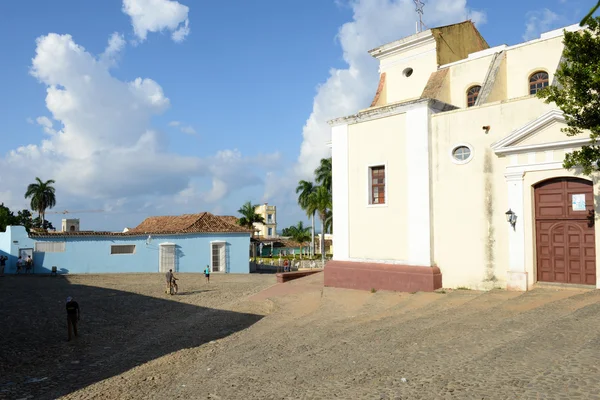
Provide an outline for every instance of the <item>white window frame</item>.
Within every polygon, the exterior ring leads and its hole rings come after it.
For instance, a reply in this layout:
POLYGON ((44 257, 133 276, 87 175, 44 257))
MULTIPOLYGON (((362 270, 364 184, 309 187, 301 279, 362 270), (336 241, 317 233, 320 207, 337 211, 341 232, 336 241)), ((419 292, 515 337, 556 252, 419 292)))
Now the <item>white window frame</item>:
POLYGON ((268 227, 267 230, 267 236, 272 236, 273 234, 273 229, 272 227, 268 227))
POLYGON ((210 272, 213 273, 226 273, 227 257, 227 253, 226 249, 227 243, 226 241, 218 240, 214 240, 216 241, 212 241, 209 243, 210 265, 210 272), (213 245, 221 245, 225 248, 225 252, 223 270, 217 271, 213 271, 213 245))
POLYGON ((367 208, 375 208, 388 207, 389 202, 388 193, 388 175, 389 169, 388 169, 387 162, 367 164, 367 208), (384 189, 385 203, 381 204, 375 204, 371 203, 372 189, 372 183, 371 170, 375 167, 384 167, 385 176, 384 179, 384 189))
POLYGON ((124 256, 136 254, 137 246, 134 244, 111 244, 110 251, 110 255, 113 256, 119 256, 126 255, 124 256), (133 252, 129 253, 113 253, 112 249, 114 248, 112 247, 124 247, 127 246, 133 246, 133 252))
POLYGON ((66 241, 36 241, 34 245, 34 252, 39 253, 58 253, 66 251, 66 241))
POLYGON ((461 165, 467 164, 468 163, 473 159, 474 155, 474 150, 472 146, 468 143, 457 143, 450 148, 449 153, 450 158, 454 164, 461 165), (466 147, 469 149, 470 153, 469 157, 467 159, 463 160, 457 160, 454 156, 454 151, 460 147, 466 147))

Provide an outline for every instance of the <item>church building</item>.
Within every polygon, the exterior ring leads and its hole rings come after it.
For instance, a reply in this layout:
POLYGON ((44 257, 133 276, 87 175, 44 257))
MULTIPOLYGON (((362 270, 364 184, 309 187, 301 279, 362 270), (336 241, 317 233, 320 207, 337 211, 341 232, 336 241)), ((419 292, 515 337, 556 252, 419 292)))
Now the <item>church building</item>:
POLYGON ((534 96, 539 89, 556 84, 554 74, 562 59, 564 31, 584 29, 576 25, 545 33, 537 39, 510 46, 490 47, 471 21, 429 29, 369 51, 379 61, 380 79, 371 107, 330 121, 332 132, 334 259, 325 267, 325 285, 368 290, 429 291, 441 288, 454 288, 527 290, 537 283, 598 286, 596 254, 598 246, 595 220, 597 181, 561 167, 566 153, 591 142, 587 135, 569 137, 560 130, 566 126, 563 114, 554 104, 548 104, 534 96))

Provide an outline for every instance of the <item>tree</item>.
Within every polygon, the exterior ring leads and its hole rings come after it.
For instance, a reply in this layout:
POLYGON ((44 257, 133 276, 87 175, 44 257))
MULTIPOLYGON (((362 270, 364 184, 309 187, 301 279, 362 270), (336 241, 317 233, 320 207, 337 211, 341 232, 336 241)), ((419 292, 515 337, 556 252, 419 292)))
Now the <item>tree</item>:
POLYGON ((311 237, 310 231, 310 227, 304 227, 303 222, 299 221, 295 226, 291 226, 288 228, 286 228, 282 231, 285 232, 284 236, 289 236, 293 240, 301 244, 303 244, 310 241, 311 237))
POLYGON ((38 177, 36 177, 36 182, 31 184, 28 186, 25 194, 25 198, 31 198, 30 204, 32 209, 38 212, 42 227, 45 225, 45 210, 53 208, 56 204, 55 189, 52 185, 56 181, 50 180, 44 182, 38 177))
POLYGON ((327 212, 331 209, 332 205, 332 201, 331 194, 326 187, 322 186, 318 186, 314 192, 312 193, 310 203, 315 207, 316 211, 319 215, 321 222, 321 230, 322 234, 321 247, 321 256, 323 263, 325 256, 325 222, 327 218, 327 212))
POLYGON ((586 130, 590 132, 592 143, 565 155, 563 167, 569 169, 579 167, 586 176, 600 169, 600 147, 597 142, 600 132, 600 18, 596 17, 588 20, 589 29, 582 32, 565 32, 563 56, 565 60, 559 67, 555 75, 558 85, 549 86, 538 92, 538 97, 544 99, 548 103, 554 102, 563 111, 568 127, 561 129, 569 136, 575 136, 586 130))
POLYGON ((256 214, 255 210, 257 206, 252 204, 249 200, 237 211, 242 217, 238 219, 238 224, 252 230, 254 236, 254 223, 264 223, 264 219, 260 214, 256 214))
POLYGON ((332 190, 332 157, 326 158, 321 159, 320 164, 315 170, 315 179, 318 184, 325 187, 330 193, 332 190))
POLYGON ((5 232, 7 227, 8 226, 13 225, 17 225, 16 217, 15 217, 13 212, 7 207, 6 207, 4 203, 0 204, 0 232, 5 232))
POLYGON ((600 1, 597 2, 597 3, 583 19, 581 20, 580 25, 581 26, 583 26, 589 23, 589 22, 592 18, 592 16, 600 7, 600 1))
POLYGON ((327 210, 325 222, 325 231, 329 233, 330 234, 334 233, 333 232, 332 227, 333 229, 333 217, 332 210, 330 209, 328 210, 327 210))
POLYGON ((311 234, 312 240, 310 248, 311 256, 315 254, 314 248, 315 228, 315 219, 316 209, 312 202, 311 197, 315 190, 315 186, 313 182, 302 180, 300 180, 295 192, 299 195, 298 198, 298 203, 301 208, 306 212, 307 216, 311 218, 311 234))

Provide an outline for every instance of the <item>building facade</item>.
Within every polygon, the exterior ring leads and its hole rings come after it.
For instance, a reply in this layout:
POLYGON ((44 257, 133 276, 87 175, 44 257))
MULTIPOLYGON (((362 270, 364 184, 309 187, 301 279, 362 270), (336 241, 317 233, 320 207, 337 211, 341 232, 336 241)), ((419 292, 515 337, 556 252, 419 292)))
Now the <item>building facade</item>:
POLYGON ((263 238, 270 238, 278 236, 277 231, 276 206, 272 205, 268 205, 268 203, 264 203, 264 204, 256 206, 255 213, 259 215, 264 219, 265 223, 256 223, 254 224, 258 237, 263 238))
POLYGON ((53 266, 61 274, 166 272, 170 269, 177 272, 203 272, 207 264, 213 273, 249 273, 249 249, 251 232, 239 226, 228 223, 226 219, 207 213, 177 216, 151 217, 142 222, 138 227, 122 232, 67 231, 63 232, 27 232, 23 226, 8 226, 6 232, 0 234, 0 254, 8 256, 6 273, 16 273, 17 258, 32 256, 34 263, 34 273, 50 273, 53 266))
POLYGON ((566 124, 562 112, 553 104, 546 104, 534 95, 539 89, 554 84, 554 74, 562 58, 564 30, 579 30, 577 25, 542 34, 539 39, 512 46, 489 47, 471 21, 444 27, 431 29, 380 47, 369 52, 380 62, 380 81, 371 107, 356 114, 331 121, 332 133, 333 191, 335 246, 334 260, 325 269, 325 285, 365 289, 414 290, 434 290, 441 287, 466 287, 477 289, 500 287, 524 291, 537 282, 586 285, 598 288, 596 253, 600 247, 595 222, 597 181, 561 167, 566 153, 591 141, 587 136, 568 137, 561 130, 566 124))

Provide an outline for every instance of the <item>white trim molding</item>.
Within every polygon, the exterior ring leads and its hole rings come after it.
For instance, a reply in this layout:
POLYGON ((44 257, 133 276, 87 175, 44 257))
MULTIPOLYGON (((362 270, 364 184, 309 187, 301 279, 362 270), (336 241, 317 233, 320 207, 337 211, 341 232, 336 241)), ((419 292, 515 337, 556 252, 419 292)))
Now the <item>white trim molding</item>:
MULTIPOLYGON (((407 111, 406 118, 405 136, 406 140, 404 157, 406 161, 407 171, 406 176, 407 210, 406 236, 408 240, 408 259, 415 265, 431 265, 432 261, 431 201, 430 192, 431 179, 430 172, 430 109, 427 102, 420 107, 407 111)), ((403 182, 393 182, 402 186, 403 182)))
POLYGON ((525 172, 504 173, 508 192, 508 208, 514 212, 517 218, 514 228, 508 222, 508 263, 509 271, 518 272, 525 272, 525 234, 523 221, 524 209, 523 177, 525 176, 525 172))
POLYGON ((419 47, 430 44, 435 44, 436 41, 432 31, 430 29, 425 31, 385 44, 368 51, 371 56, 381 61, 384 58, 388 57, 419 47))
POLYGON ((332 148, 332 193, 333 213, 337 216, 333 220, 333 230, 335 233, 334 243, 335 249, 333 259, 343 261, 347 260, 349 256, 349 167, 348 162, 349 158, 348 149, 348 124, 335 126, 331 128, 332 148))
POLYGON ((389 170, 386 161, 381 163, 375 163, 367 165, 367 198, 366 207, 373 208, 388 207, 389 202, 388 193, 388 174, 389 170), (371 202, 372 181, 371 168, 382 167, 384 168, 384 203, 380 204, 376 204, 371 202))
POLYGON ((520 153, 530 153, 548 151, 565 148, 576 148, 593 142, 590 138, 577 139, 546 143, 526 145, 518 145, 526 139, 534 135, 543 129, 557 123, 567 123, 562 111, 557 109, 552 109, 539 117, 513 132, 507 136, 493 143, 491 147, 497 155, 510 155, 520 153))
POLYGON ((457 107, 437 100, 416 98, 418 99, 409 100, 378 107, 370 108, 360 111, 356 114, 348 116, 336 118, 328 121, 328 124, 333 127, 339 125, 345 125, 358 123, 392 116, 408 112, 414 109, 420 108, 427 104, 432 110, 439 111, 449 111, 459 108, 457 107))
POLYGON ((451 160, 454 164, 463 165, 468 163, 473 159, 474 155, 474 151, 473 146, 467 143, 458 143, 450 147, 449 154, 451 160), (454 157, 454 151, 461 147, 466 147, 469 149, 470 153, 469 157, 467 159, 463 160, 459 160, 454 157))

